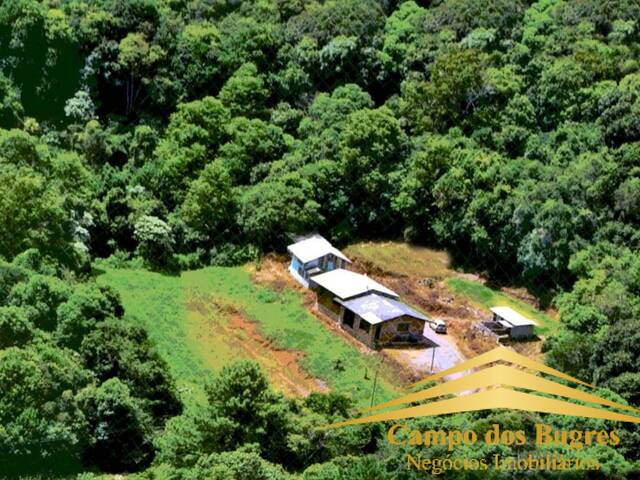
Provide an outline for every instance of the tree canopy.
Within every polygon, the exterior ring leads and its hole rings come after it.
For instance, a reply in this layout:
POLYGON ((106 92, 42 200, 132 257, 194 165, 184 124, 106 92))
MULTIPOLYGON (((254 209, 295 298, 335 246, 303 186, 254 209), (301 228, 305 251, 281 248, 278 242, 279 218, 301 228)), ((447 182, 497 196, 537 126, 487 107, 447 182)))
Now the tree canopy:
MULTIPOLYGON (((244 364, 224 370, 212 384, 203 409, 183 415, 173 381, 142 330, 135 326, 113 294, 94 283, 91 261, 107 258, 111 265, 138 265, 174 275, 180 268, 243 263, 271 251, 283 251, 290 235, 318 231, 338 244, 365 239, 399 239, 449 250, 456 265, 478 272, 497 283, 519 284, 558 308, 563 327, 545 343, 546 362, 631 402, 640 402, 638 370, 640 198, 640 5, 634 0, 443 0, 428 2, 413 0, 4 0, 0 8, 0 385, 0 454, 0 463, 71 471, 73 463, 115 472, 145 469, 155 457, 186 478, 286 478, 294 471, 306 478, 395 478, 401 468, 377 445, 378 433, 364 428, 335 438, 318 432, 317 425, 346 411, 328 413, 322 400, 291 402, 272 392, 255 366, 244 364), (252 379, 252 405, 244 404, 235 384, 240 374, 252 379), (283 421, 293 412, 302 414, 299 423, 283 421), (249 406, 260 414, 247 420, 249 406)), ((624 476, 639 453, 638 431, 626 430, 637 446, 608 457, 607 474, 624 476)), ((454 421, 484 422, 486 417, 460 416, 454 421)))

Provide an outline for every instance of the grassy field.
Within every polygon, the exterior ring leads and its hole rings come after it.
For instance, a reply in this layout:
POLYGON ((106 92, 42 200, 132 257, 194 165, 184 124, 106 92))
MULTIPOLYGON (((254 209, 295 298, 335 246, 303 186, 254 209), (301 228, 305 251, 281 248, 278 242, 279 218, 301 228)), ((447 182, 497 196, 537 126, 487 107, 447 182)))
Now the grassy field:
MULTIPOLYGON (((179 276, 166 276, 141 270, 107 269, 98 277, 99 283, 113 286, 120 294, 127 312, 133 315, 147 328, 161 355, 168 363, 183 397, 187 403, 201 399, 203 378, 231 361, 242 358, 251 358, 259 361, 278 388, 287 391, 287 382, 294 382, 304 375, 307 382, 323 382, 328 388, 351 396, 358 405, 366 405, 370 400, 375 369, 380 359, 379 355, 364 355, 353 346, 335 334, 304 308, 300 294, 294 291, 285 291, 282 295, 254 283, 249 273, 243 268, 208 268, 184 273, 179 276), (298 367, 288 363, 298 363, 303 371, 297 372, 298 367)), ((376 401, 390 399, 398 392, 389 374, 383 369, 377 384, 376 401)))
POLYGON ((414 246, 401 242, 361 242, 347 247, 344 251, 346 255, 366 262, 384 271, 403 275, 414 278, 445 278, 455 274, 450 268, 450 256, 445 252, 422 247, 414 246))
POLYGON ((458 278, 448 278, 446 283, 455 293, 464 297, 473 304, 479 307, 487 310, 492 307, 499 306, 508 306, 525 316, 535 321, 538 325, 536 328, 536 333, 542 335, 547 335, 554 332, 558 326, 558 321, 523 301, 514 298, 502 292, 490 288, 477 281, 458 278))

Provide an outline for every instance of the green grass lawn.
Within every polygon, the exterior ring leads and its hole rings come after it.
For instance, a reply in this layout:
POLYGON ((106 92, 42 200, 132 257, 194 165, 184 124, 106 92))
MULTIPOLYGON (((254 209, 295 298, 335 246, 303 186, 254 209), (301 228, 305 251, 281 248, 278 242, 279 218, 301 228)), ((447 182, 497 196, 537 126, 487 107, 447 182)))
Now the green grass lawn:
POLYGON ((487 310, 492 307, 499 306, 508 306, 536 322, 538 325, 535 330, 538 335, 547 335, 554 332, 558 327, 558 321, 523 301, 514 298, 497 290, 492 289, 477 281, 458 278, 448 278, 445 283, 456 293, 464 297, 472 303, 479 307, 487 310))
MULTIPOLYGON (((197 401, 202 398, 203 377, 235 359, 247 357, 246 352, 238 347, 238 338, 229 339, 225 326, 229 321, 229 313, 221 306, 232 306, 255 325, 260 334, 279 348, 304 352, 299 364, 312 376, 324 382, 331 389, 351 396, 358 405, 366 405, 370 400, 375 369, 381 357, 377 354, 365 355, 329 329, 304 308, 300 294, 292 290, 280 294, 254 283, 249 273, 243 268, 212 267, 183 273, 179 276, 165 276, 143 270, 107 269, 98 277, 98 282, 115 288, 120 294, 127 313, 133 315, 148 331, 160 354, 168 363, 186 402, 197 401), (338 360, 343 368, 334 368, 338 360)), ((391 374, 382 369, 376 392, 376 402, 390 399, 398 393, 391 374)))

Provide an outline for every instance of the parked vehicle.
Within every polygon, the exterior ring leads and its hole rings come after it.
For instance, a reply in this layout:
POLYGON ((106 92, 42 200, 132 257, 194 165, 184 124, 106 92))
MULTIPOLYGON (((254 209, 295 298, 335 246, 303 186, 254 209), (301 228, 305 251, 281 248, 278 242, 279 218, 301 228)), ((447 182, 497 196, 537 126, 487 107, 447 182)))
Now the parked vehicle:
POLYGON ((446 323, 444 320, 438 319, 430 322, 430 327, 437 333, 442 334, 446 334, 447 332, 446 323))

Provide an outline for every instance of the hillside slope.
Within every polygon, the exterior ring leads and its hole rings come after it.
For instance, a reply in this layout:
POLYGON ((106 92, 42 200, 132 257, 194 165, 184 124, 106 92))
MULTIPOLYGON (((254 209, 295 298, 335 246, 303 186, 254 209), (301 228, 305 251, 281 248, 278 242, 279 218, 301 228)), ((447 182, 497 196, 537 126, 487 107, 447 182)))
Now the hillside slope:
MULTIPOLYGON (((339 336, 334 335, 326 326, 304 308, 300 294, 290 289, 279 293, 253 283, 249 272, 242 268, 213 267, 184 273, 179 276, 166 276, 141 270, 122 270, 108 269, 97 279, 100 283, 114 287, 120 293, 125 308, 148 330, 162 357, 168 362, 186 403, 202 398, 203 377, 236 359, 250 358, 260 362, 276 387, 289 394, 303 395, 313 390, 333 390, 349 395, 361 406, 370 402, 375 371, 380 361, 379 354, 366 355, 339 336)), ((374 396, 378 400, 390 398, 396 387, 383 365, 374 396)))

